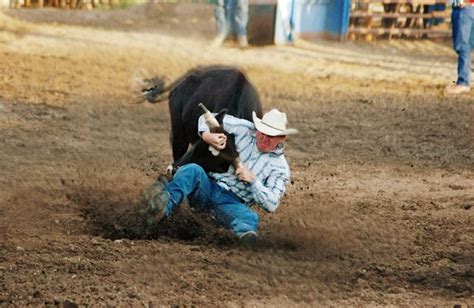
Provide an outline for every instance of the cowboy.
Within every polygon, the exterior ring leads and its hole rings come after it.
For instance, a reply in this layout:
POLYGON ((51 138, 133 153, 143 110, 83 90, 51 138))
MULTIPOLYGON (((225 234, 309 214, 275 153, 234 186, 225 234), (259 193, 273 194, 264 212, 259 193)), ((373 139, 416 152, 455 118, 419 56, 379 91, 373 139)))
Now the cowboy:
MULTIPOLYGON (((236 146, 242 162, 235 168, 231 165, 226 173, 206 173, 198 164, 191 164, 185 165, 178 169, 172 181, 167 184, 162 184, 156 195, 151 197, 154 201, 148 208, 148 218, 152 217, 152 221, 159 221, 163 216, 168 218, 185 197, 189 197, 191 206, 198 210, 212 213, 218 222, 238 236, 243 244, 252 244, 256 242, 259 219, 257 213, 249 207, 254 204, 268 212, 273 212, 277 209, 290 177, 289 167, 283 153, 284 147, 283 143, 288 135, 295 134, 298 130, 287 127, 287 115, 275 109, 271 109, 260 120, 253 111, 253 122, 227 115, 223 119, 223 127, 229 134, 234 134, 236 146)), ((205 142, 216 149, 221 150, 226 147, 226 135, 219 133, 211 133, 202 115, 198 124, 198 131, 205 142)))

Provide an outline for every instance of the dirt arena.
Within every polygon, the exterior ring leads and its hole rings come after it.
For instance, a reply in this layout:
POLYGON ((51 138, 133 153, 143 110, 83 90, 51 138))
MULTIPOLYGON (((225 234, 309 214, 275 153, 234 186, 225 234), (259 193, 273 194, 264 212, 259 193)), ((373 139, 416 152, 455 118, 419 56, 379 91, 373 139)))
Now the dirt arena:
POLYGON ((376 42, 372 44, 326 42, 252 48, 242 51, 230 45, 215 49, 208 47, 214 31, 211 6, 162 4, 110 11, 12 10, 0 15, 0 305, 115 305, 280 306, 423 306, 466 307, 474 305, 474 99, 472 94, 446 98, 441 92, 446 83, 456 78, 456 58, 448 42, 406 41, 376 42), (262 213, 258 246, 250 249, 240 247, 228 232, 213 225, 211 220, 185 207, 156 235, 145 237, 134 231, 133 212, 143 190, 171 162, 168 105, 134 104, 129 85, 134 74, 140 67, 171 82, 193 66, 218 63, 241 66, 259 90, 265 110, 275 106, 288 113, 290 124, 301 132, 288 140, 286 155, 292 170, 292 180, 276 214, 262 213))

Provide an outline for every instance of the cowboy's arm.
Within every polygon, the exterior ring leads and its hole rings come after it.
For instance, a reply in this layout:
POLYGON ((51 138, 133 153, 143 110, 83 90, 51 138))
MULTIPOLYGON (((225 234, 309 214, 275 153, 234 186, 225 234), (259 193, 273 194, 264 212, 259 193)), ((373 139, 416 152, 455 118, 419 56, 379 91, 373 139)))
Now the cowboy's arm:
POLYGON ((241 177, 249 176, 246 181, 250 184, 250 189, 253 195, 253 198, 260 207, 268 212, 274 212, 279 205, 281 197, 285 190, 286 186, 289 181, 289 172, 286 162, 284 165, 274 168, 268 177, 263 181, 256 177, 253 172, 245 167, 240 167, 244 170, 236 170, 244 175, 238 177, 242 180, 245 180, 241 177))
POLYGON ((257 178, 254 183, 251 184, 251 190, 253 194, 254 198, 256 202, 260 207, 266 211, 271 213, 275 211, 279 205, 281 197, 285 190, 286 185, 289 179, 285 174, 279 173, 281 174, 272 174, 267 180, 265 184, 257 178))
MULTIPOLYGON (((219 133, 211 133, 209 128, 203 115, 198 119, 198 133, 205 142, 210 145, 219 150, 225 149, 227 138, 225 134, 219 133)), ((223 119, 223 127, 226 132, 232 134, 237 138, 246 134, 254 127, 252 123, 246 120, 237 118, 229 115, 225 115, 223 119)))
MULTIPOLYGON (((223 119, 223 127, 227 132, 236 136, 240 135, 245 134, 250 130, 254 128, 254 126, 252 122, 229 115, 225 115, 223 119)), ((201 115, 198 121, 198 131, 201 136, 203 132, 209 132, 210 130, 206 123, 203 115, 201 115)), ((216 115, 216 113, 213 114, 216 115)))
MULTIPOLYGON (((204 142, 218 150, 222 150, 225 146, 226 145, 227 137, 222 133, 212 133, 210 132, 210 128, 207 123, 204 114, 199 117, 198 122, 198 133, 204 142)), ((213 113, 214 117, 217 113, 213 113)))

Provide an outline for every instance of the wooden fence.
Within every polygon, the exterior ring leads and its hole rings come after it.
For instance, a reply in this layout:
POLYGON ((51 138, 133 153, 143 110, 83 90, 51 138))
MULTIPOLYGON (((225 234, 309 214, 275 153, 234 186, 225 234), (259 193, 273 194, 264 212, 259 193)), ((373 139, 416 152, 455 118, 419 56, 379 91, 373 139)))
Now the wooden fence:
POLYGON ((352 0, 348 36, 350 40, 360 39, 361 38, 369 41, 376 37, 381 37, 389 39, 396 37, 431 38, 447 37, 451 35, 450 24, 450 16, 451 10, 447 5, 447 0, 352 0))
MULTIPOLYGON (((92 9, 101 6, 106 6, 115 7, 120 6, 123 2, 127 2, 127 0, 10 0, 10 8, 18 8, 23 7, 27 8, 32 7, 53 7, 69 9, 92 9)), ((133 3, 143 3, 148 2, 148 0, 133 0, 133 3)))

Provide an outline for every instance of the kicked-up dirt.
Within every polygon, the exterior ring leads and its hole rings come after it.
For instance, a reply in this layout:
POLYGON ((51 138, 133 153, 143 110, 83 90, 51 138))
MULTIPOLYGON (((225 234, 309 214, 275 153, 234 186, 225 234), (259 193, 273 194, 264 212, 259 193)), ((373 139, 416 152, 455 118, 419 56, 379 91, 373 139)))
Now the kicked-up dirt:
POLYGON ((112 305, 287 306, 473 306, 474 256, 474 100, 472 94, 449 98, 442 93, 443 86, 456 76, 456 57, 449 44, 426 41, 396 41, 368 44, 321 42, 238 50, 229 43, 218 49, 208 47, 213 34, 212 6, 193 4, 159 4, 112 11, 12 10, 0 16, 0 305, 112 305), (195 65, 230 64, 242 67, 259 90, 266 111, 274 106, 288 113, 290 124, 301 132, 287 140, 286 153, 292 172, 292 180, 275 214, 260 213, 261 227, 256 248, 240 247, 232 235, 205 216, 185 206, 151 233, 144 233, 138 213, 142 192, 171 162, 169 139, 170 123, 167 104, 135 104, 130 89, 131 78, 141 68, 170 82, 195 65))

